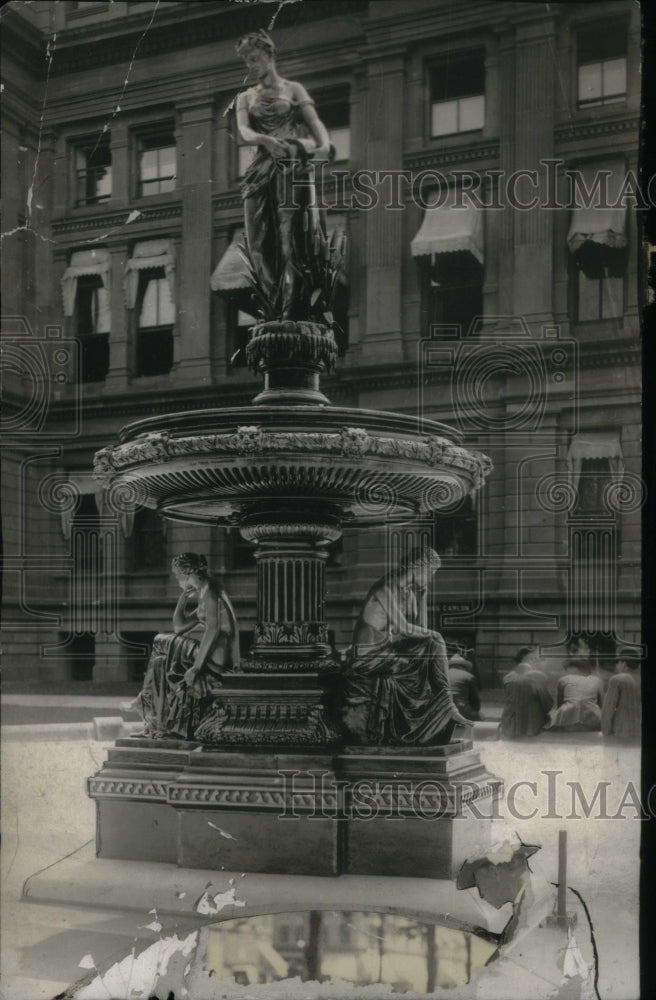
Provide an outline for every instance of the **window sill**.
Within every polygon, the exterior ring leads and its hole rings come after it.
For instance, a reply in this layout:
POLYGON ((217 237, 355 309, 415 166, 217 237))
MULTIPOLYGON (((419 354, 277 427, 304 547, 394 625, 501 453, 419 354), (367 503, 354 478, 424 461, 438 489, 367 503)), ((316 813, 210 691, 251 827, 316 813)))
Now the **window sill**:
POLYGON ((143 389, 153 388, 154 389, 170 385, 172 372, 167 372, 169 373, 156 375, 141 375, 131 376, 128 380, 128 384, 136 388, 143 389))
POLYGON ((130 208, 149 207, 147 208, 155 207, 160 205, 165 206, 182 202, 182 191, 177 187, 174 191, 148 195, 136 195, 130 200, 130 208))
POLYGON ((467 130, 460 130, 456 132, 436 135, 427 135, 427 141, 432 144, 447 141, 452 142, 460 137, 464 137, 468 143, 472 137, 477 136, 482 139, 484 134, 484 128, 485 127, 467 130))

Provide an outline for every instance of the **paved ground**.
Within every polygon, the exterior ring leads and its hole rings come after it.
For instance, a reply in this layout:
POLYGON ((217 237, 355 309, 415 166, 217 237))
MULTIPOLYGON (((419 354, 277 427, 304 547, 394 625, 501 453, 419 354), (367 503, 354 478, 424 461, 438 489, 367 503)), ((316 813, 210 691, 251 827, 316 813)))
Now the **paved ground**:
MULTIPOLYGON (((3 745, 3 996, 8 1000, 47 1000, 80 976, 79 961, 90 952, 98 964, 111 957, 120 958, 129 951, 135 934, 145 933, 137 929, 149 922, 150 900, 145 892, 141 911, 120 914, 39 905, 19 901, 24 879, 94 839, 94 807, 84 792, 84 779, 101 766, 108 743, 82 739, 58 742, 30 742, 27 728, 21 731, 27 738, 8 740, 3 745)), ((507 782, 504 818, 496 821, 497 828, 517 832, 523 841, 543 845, 532 866, 550 880, 557 879, 557 830, 568 830, 570 884, 582 893, 590 908, 600 953, 600 994, 604 999, 629 1000, 638 996, 637 945, 638 878, 640 825, 630 805, 622 811, 625 818, 605 819, 583 817, 580 806, 572 807, 572 788, 567 782, 579 782, 586 799, 591 802, 598 781, 607 781, 608 815, 615 815, 630 781, 639 787, 639 752, 637 748, 610 746, 597 737, 569 742, 550 740, 508 743, 492 741, 479 744, 485 764, 507 782)), ((294 880, 289 878, 289 898, 294 895, 294 880)))

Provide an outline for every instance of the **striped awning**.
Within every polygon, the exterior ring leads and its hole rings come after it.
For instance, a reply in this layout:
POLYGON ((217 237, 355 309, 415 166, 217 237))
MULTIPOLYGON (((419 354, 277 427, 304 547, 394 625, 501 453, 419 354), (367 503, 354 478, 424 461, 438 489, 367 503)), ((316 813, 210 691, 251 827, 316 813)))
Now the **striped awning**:
POLYGON ((417 233, 411 242, 411 252, 414 257, 465 251, 471 253, 482 265, 484 258, 483 229, 483 211, 473 204, 456 207, 447 204, 426 209, 422 223, 417 233))
POLYGON ((616 161, 601 161, 594 164, 589 164, 570 172, 574 205, 567 238, 569 250, 575 255, 586 242, 614 249, 622 249, 627 245, 626 228, 626 208, 623 204, 616 207, 601 207, 605 205, 614 206, 618 199, 626 174, 625 165, 616 161))
POLYGON ((250 288, 251 284, 248 269, 240 248, 245 246, 245 235, 243 227, 234 232, 232 240, 217 266, 211 275, 210 284, 212 291, 227 292, 250 288))

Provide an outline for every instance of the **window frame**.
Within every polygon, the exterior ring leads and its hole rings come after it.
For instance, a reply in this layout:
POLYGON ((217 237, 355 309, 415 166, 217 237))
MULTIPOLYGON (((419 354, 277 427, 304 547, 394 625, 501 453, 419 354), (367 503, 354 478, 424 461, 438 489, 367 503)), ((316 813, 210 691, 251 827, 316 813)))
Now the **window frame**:
POLYGON ((483 132, 486 126, 487 106, 487 96, 486 92, 487 78, 486 65, 487 53, 485 45, 481 45, 450 53, 436 54, 425 61, 425 134, 429 141, 437 140, 464 135, 473 135, 483 132), (479 57, 481 61, 482 81, 482 88, 470 92, 454 93, 461 88, 455 86, 453 95, 436 100, 435 95, 434 75, 442 67, 452 62, 466 65, 467 60, 478 61, 479 57), (457 116, 458 126, 455 131, 441 132, 433 132, 433 110, 435 106, 455 103, 457 108, 457 116), (477 127, 464 129, 459 127, 461 111, 460 102, 475 97, 481 97, 483 101, 482 123, 477 127))
POLYGON ((80 312, 80 299, 81 293, 92 292, 104 287, 102 279, 99 275, 82 275, 78 277, 73 318, 75 336, 80 346, 80 363, 78 373, 78 384, 103 383, 109 373, 110 359, 111 311, 110 314, 110 330, 103 331, 80 332, 81 317, 80 312), (92 364, 97 364, 99 370, 103 370, 102 377, 85 377, 88 355, 97 356, 92 364))
POLYGON ((453 559, 475 559, 481 556, 481 528, 480 509, 474 502, 471 495, 467 495, 455 510, 436 512, 434 519, 433 534, 435 547, 441 557, 453 559), (439 525, 448 522, 455 523, 456 521, 465 522, 473 526, 474 542, 472 551, 458 551, 448 552, 440 541, 439 534, 439 525))
POLYGON ((75 209, 101 206, 107 204, 114 195, 113 161, 111 143, 111 135, 100 133, 100 135, 72 140, 70 144, 71 182, 71 195, 70 202, 75 209), (84 177, 85 191, 87 177, 92 173, 109 169, 109 192, 100 196, 84 194, 83 198, 79 197, 82 177, 84 177), (107 151, 108 163, 90 166, 87 159, 85 168, 78 168, 78 158, 81 154, 87 157, 94 155, 97 150, 107 151))
POLYGON ((176 319, 175 306, 172 324, 158 324, 147 326, 140 326, 140 316, 146 291, 149 283, 153 280, 168 282, 163 266, 160 267, 146 268, 139 271, 139 285, 135 307, 133 311, 134 345, 133 357, 134 361, 133 369, 135 378, 168 376, 173 368, 174 358, 174 335, 176 319), (148 339, 155 341, 156 338, 166 338, 167 359, 170 355, 170 362, 165 370, 156 371, 144 370, 147 366, 142 363, 142 357, 150 354, 145 345, 148 339))
POLYGON ((159 517, 157 527, 141 526, 139 522, 145 516, 149 522, 152 516, 157 517, 156 512, 147 507, 140 507, 135 513, 131 536, 131 543, 129 547, 129 571, 131 575, 150 575, 159 574, 166 577, 168 570, 168 548, 165 533, 162 526, 162 521, 159 517), (148 565, 141 557, 144 551, 143 538, 151 535, 159 535, 161 542, 161 551, 159 561, 153 565, 148 565))
POLYGON ((574 95, 573 106, 580 111, 617 106, 626 103, 628 92, 628 18, 624 16, 605 18, 601 23, 588 20, 574 25, 575 38, 572 77, 574 95), (582 67, 595 65, 600 64, 602 93, 599 98, 582 99, 580 87, 580 71, 582 67), (613 94, 603 95, 604 65, 618 58, 624 59, 624 91, 613 94), (581 55, 581 48, 595 50, 595 41, 599 55, 594 58, 581 55), (581 43, 584 32, 590 32, 595 40, 586 39, 583 47, 581 43), (616 48, 612 45, 612 41, 620 37, 622 41, 616 48), (603 56, 604 49, 607 54, 603 56))
POLYGON ((332 125, 332 129, 348 129, 348 153, 346 157, 334 158, 333 164, 350 164, 353 159, 353 135, 351 99, 351 88, 349 84, 336 84, 336 85, 317 91, 314 98, 316 110, 320 119, 324 124, 330 136, 331 128, 324 120, 326 113, 329 118, 335 109, 342 108, 346 110, 346 125, 332 125))
POLYGON ((436 259, 434 263, 429 255, 418 257, 417 261, 420 269, 420 310, 422 329, 429 330, 432 325, 461 325, 461 336, 469 337, 474 316, 484 316, 485 265, 481 264, 467 251, 458 251, 460 255, 468 254, 472 261, 472 275, 470 280, 454 281, 439 280, 439 257, 453 257, 453 254, 436 254, 436 259), (459 319, 455 319, 451 316, 435 316, 440 287, 446 292, 458 292, 471 294, 472 289, 476 289, 477 294, 480 298, 480 309, 476 312, 465 329, 459 319))
POLYGON ((177 190, 178 170, 178 161, 179 161, 175 122, 171 120, 165 120, 136 129, 134 135, 134 194, 136 198, 154 198, 172 194, 177 190), (153 180, 143 181, 141 174, 141 159, 144 152, 172 147, 175 159, 173 176, 159 176, 153 180), (166 180, 172 180, 172 187, 164 191, 160 190, 146 193, 143 189, 144 184, 160 183, 166 180), (142 148, 144 143, 155 141, 159 137, 168 137, 172 138, 172 143, 159 146, 153 146, 151 150, 142 148))

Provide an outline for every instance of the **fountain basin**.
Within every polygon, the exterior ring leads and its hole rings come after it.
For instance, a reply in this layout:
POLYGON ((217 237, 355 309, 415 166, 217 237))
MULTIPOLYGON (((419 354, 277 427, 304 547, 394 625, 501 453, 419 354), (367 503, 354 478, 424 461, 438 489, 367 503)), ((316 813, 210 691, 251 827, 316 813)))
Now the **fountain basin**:
POLYGON ((137 422, 121 430, 119 444, 96 453, 94 474, 107 486, 125 492, 134 502, 153 507, 170 519, 227 525, 239 524, 276 499, 293 504, 295 517, 322 509, 322 517, 356 526, 406 520, 424 512, 457 506, 465 495, 480 488, 492 466, 487 456, 463 448, 460 434, 442 423, 387 412, 334 407, 281 405, 219 409, 166 415, 137 422))

